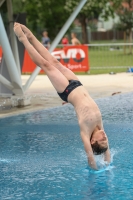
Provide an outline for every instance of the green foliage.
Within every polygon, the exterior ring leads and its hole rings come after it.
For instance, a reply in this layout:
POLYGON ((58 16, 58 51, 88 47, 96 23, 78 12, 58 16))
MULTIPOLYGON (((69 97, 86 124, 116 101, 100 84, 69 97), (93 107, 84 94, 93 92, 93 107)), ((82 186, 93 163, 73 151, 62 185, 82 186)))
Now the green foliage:
POLYGON ((57 0, 59 1, 51 0, 18 0, 13 0, 13 3, 14 13, 25 12, 27 13, 27 25, 33 32, 37 37, 41 37, 41 34, 43 30, 47 30, 51 39, 53 39, 59 31, 65 22, 68 17, 69 17, 69 13, 64 9, 65 1, 67 0, 57 0))
MULTIPOLYGON (((83 43, 88 43, 87 29, 87 25, 86 21, 91 22, 93 18, 94 19, 98 19, 100 14, 101 15, 106 21, 111 15, 112 17, 114 16, 114 12, 116 8, 120 5, 121 1, 122 0, 112 0, 111 3, 107 0, 99 0, 101 1, 95 0, 87 0, 86 4, 84 6, 80 12, 77 18, 78 18, 80 22, 82 27, 83 43), (111 5, 113 4, 114 6, 111 5)), ((75 6, 77 6, 79 2, 80 1, 74 0, 67 0, 65 7, 66 10, 71 13, 75 8, 75 6)))
POLYGON ((8 25, 9 25, 7 15, 7 6, 6 1, 5 1, 0 8, 0 13, 4 22, 5 26, 6 30, 8 25))
POLYGON ((66 21, 66 20, 69 16, 69 12, 68 14, 64 9, 64 5, 65 1, 60 0, 56 1, 55 0, 51 0, 46 3, 45 1, 41 1, 45 3, 44 4, 41 10, 39 11, 42 13, 43 13, 41 17, 42 22, 43 21, 45 20, 45 26, 43 27, 46 27, 48 31, 52 38, 55 37, 55 36, 59 31, 62 27, 66 21))
POLYGON ((92 32, 93 31, 97 31, 97 25, 94 21, 90 21, 89 20, 88 25, 92 32))
MULTIPOLYGON (((80 0, 57 0, 59 1, 51 0, 12 0, 13 4, 13 9, 15 14, 20 13, 27 13, 27 25, 32 31, 39 39, 41 38, 41 34, 43 30, 47 30, 51 39, 51 40, 55 37, 66 21, 72 12, 78 4, 79 4, 80 0)), ((112 0, 113 6, 109 2, 108 0, 99 0, 101 1, 95 0, 87 0, 86 4, 85 5, 79 14, 78 17, 81 23, 84 24, 84 28, 86 25, 86 19, 89 21, 94 18, 97 19, 104 9, 103 17, 106 19, 111 15, 112 17, 115 10, 119 6, 122 1, 123 0, 112 0)), ((85 35, 85 31, 85 27, 84 30, 85 35)))
MULTIPOLYGON (((57 0, 59 1, 51 0, 18 0, 13 0, 13 5, 14 13, 26 12, 27 14, 27 25, 34 33, 38 38, 41 37, 41 34, 43 30, 47 30, 49 33, 50 38, 53 39, 62 27, 72 12, 79 3, 79 0, 57 0)), ((106 20, 109 15, 113 15, 113 11, 112 6, 108 6, 111 4, 108 4, 108 0, 99 0, 101 1, 95 0, 88 0, 78 16, 78 17, 81 22, 82 23, 86 18, 89 20, 93 18, 97 19, 101 13, 103 9, 103 7, 105 11, 103 15, 106 20)), ((115 5, 116 6, 120 0, 111 0, 114 1, 115 5)))
MULTIPOLYGON (((93 18, 98 19, 99 16, 102 12, 104 9, 103 17, 107 19, 111 14, 112 17, 114 13, 114 9, 116 9, 120 4, 122 0, 114 0, 110 1, 113 3, 111 3, 110 4, 108 0, 99 0, 101 1, 95 0, 87 0, 86 4, 84 6, 80 12, 79 15, 79 19, 80 17, 80 15, 85 15, 88 19, 92 19, 93 18), (112 8, 112 4, 114 5, 112 8)), ((67 0, 65 7, 66 10, 71 13, 75 8, 75 6, 77 6, 79 2, 80 1, 74 0, 67 0)))
POLYGON ((123 2, 127 3, 127 7, 125 7, 122 3, 117 12, 117 14, 118 14, 120 18, 120 21, 117 25, 116 23, 116 27, 117 29, 126 31, 128 34, 129 29, 130 31, 132 27, 133 29, 133 0, 127 0, 123 1, 123 2))

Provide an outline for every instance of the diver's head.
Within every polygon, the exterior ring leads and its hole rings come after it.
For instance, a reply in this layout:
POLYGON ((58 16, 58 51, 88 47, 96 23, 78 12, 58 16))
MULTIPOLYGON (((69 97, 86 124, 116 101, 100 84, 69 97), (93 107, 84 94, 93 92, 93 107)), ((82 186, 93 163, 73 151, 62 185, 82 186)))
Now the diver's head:
POLYGON ((94 154, 98 155, 104 153, 108 148, 108 139, 104 131, 105 130, 101 130, 97 129, 97 130, 93 132, 91 137, 90 141, 92 148, 94 154))

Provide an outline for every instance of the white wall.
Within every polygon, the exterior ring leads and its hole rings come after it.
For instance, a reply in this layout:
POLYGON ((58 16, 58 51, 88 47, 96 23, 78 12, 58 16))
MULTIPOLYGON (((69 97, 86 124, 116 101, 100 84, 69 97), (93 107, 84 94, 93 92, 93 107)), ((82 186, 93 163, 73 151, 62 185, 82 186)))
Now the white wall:
POLYGON ((102 17, 99 17, 98 25, 98 29, 102 29, 100 28, 107 30, 113 29, 112 28, 114 23, 118 23, 119 21, 119 16, 115 14, 115 17, 113 18, 111 17, 107 20, 109 21, 105 21, 102 17))

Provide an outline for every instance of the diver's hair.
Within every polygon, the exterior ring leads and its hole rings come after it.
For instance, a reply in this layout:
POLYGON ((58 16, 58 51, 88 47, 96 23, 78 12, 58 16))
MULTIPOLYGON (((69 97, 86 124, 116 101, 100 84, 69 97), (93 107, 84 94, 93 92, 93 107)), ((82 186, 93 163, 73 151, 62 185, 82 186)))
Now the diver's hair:
POLYGON ((97 140, 94 144, 91 144, 93 152, 95 155, 99 155, 105 152, 107 152, 105 151, 109 148, 107 147, 102 147, 98 144, 97 140))

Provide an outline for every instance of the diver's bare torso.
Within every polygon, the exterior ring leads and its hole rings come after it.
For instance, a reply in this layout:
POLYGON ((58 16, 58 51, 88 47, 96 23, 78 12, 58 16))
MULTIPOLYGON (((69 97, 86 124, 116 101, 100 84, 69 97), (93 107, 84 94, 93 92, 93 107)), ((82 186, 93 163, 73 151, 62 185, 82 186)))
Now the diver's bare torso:
MULTIPOLYGON (((83 86, 75 85, 79 86, 73 90, 71 90, 71 92, 68 96, 68 102, 70 102, 74 107, 77 114, 79 124, 81 133, 81 137, 87 154, 88 160, 89 165, 94 169, 97 169, 96 163, 93 154, 92 143, 93 145, 96 140, 97 143, 97 139, 96 135, 100 135, 100 139, 104 139, 105 142, 101 142, 104 143, 107 147, 107 140, 105 140, 105 135, 103 132, 99 133, 99 129, 103 129, 102 123, 101 114, 97 105, 96 104, 89 95, 88 93, 83 86), (93 139, 89 140, 92 134, 93 139)), ((25 26, 15 23, 14 28, 14 30, 19 39, 24 45, 34 63, 42 68, 45 72, 49 78, 51 82, 57 91, 58 92, 63 92, 66 87, 69 83, 68 80, 78 80, 76 76, 69 70, 65 70, 68 68, 65 68, 54 58, 52 56, 44 47, 25 26)), ((105 161, 111 162, 110 161, 109 147, 108 149, 105 153, 105 161)), ((67 97, 67 96, 66 92, 65 94, 66 96, 65 101, 67 97)), ((71 86, 69 89, 73 89, 71 86)))
POLYGON ((103 129, 103 127, 101 115, 100 111, 97 105, 94 101, 89 95, 87 91, 83 86, 79 86, 70 93, 68 97, 68 102, 70 102, 74 107, 77 115, 78 121, 80 127, 80 131, 83 132, 90 138, 96 126, 97 128, 97 126, 101 129, 103 129))

